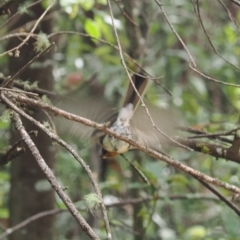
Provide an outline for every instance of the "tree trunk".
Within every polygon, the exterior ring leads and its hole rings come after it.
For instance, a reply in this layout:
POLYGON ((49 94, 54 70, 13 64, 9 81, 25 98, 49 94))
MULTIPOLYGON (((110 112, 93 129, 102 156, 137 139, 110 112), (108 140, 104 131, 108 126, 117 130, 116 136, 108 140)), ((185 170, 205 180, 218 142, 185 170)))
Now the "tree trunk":
MULTIPOLYGON (((53 209, 55 200, 54 196, 54 192, 50 185, 47 181, 30 152, 26 148, 26 153, 12 162, 10 171, 11 173, 11 187, 9 200, 10 218, 10 226, 13 226, 21 222, 27 218, 42 211, 53 209)), ((23 229, 16 232, 10 236, 10 240, 49 240, 54 239, 54 230, 53 232, 54 216, 45 217, 31 223, 23 229)), ((20 75, 21 80, 30 82, 31 83, 38 81, 39 87, 49 90, 52 90, 53 84, 52 65, 46 63, 52 56, 51 50, 38 60, 40 67, 33 68, 32 66, 20 75)), ((28 121, 22 119, 25 127, 27 131, 38 129, 38 137, 32 137, 42 156, 49 166, 49 167, 53 169, 55 164, 55 155, 51 141, 46 135, 35 126, 28 121)), ((18 58, 13 56, 9 58, 9 75, 12 76, 37 54, 34 50, 34 40, 30 39, 20 50, 20 55, 18 58)), ((11 27, 11 30, 20 27, 24 29, 24 24, 37 19, 42 14, 44 9, 38 4, 30 9, 31 14, 23 14, 19 20, 11 27)), ((50 33, 52 28, 52 20, 46 20, 38 27, 37 32, 50 33)), ((31 115, 36 119, 41 122, 47 121, 47 118, 43 111, 38 110, 34 110, 31 115)), ((16 46, 21 42, 17 38, 9 40, 8 49, 16 46)), ((13 142, 19 139, 19 135, 13 129, 11 139, 13 142)), ((11 9, 11 13, 14 14, 14 9, 11 9)))

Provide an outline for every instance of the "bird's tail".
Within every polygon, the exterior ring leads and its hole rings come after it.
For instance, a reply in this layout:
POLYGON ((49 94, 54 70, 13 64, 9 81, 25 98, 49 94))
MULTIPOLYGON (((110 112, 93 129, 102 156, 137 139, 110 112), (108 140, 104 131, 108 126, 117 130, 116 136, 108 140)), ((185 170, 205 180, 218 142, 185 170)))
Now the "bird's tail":
MULTIPOLYGON (((140 101, 140 99, 138 95, 133 87, 132 83, 129 80, 129 82, 126 94, 122 106, 124 107, 130 103, 134 104, 133 105, 133 110, 135 111, 140 101)), ((141 71, 139 75, 135 74, 132 76, 132 80, 134 85, 140 96, 143 96, 147 87, 148 83, 149 80, 144 76, 141 74, 143 74, 141 71)))

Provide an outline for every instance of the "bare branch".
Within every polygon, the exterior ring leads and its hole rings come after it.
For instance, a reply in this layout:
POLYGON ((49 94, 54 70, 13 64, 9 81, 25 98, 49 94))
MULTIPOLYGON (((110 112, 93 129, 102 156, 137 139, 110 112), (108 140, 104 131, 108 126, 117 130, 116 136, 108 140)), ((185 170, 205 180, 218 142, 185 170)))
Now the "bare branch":
POLYGON ((110 12, 111 20, 112 20, 112 24, 116 40, 117 40, 118 48, 122 65, 125 70, 126 73, 130 82, 132 85, 135 92, 139 98, 141 103, 141 106, 144 107, 145 110, 152 124, 153 129, 154 128, 164 136, 171 141, 178 145, 191 151, 193 150, 183 145, 172 138, 165 133, 160 129, 158 127, 154 122, 145 103, 144 102, 136 87, 129 72, 125 62, 122 49, 118 35, 116 27, 115 28, 114 18, 113 14, 110 0, 108 0, 108 4, 110 12))
POLYGON ((206 79, 207 79, 216 83, 218 83, 228 86, 233 87, 240 88, 240 85, 238 84, 234 84, 225 82, 211 77, 207 75, 206 75, 198 70, 190 64, 189 65, 189 66, 192 70, 200 75, 206 79))
POLYGON ((230 19, 235 25, 238 29, 239 31, 240 29, 240 27, 237 22, 232 15, 232 14, 224 3, 220 0, 218 0, 218 1, 226 11, 227 12, 230 19))
MULTIPOLYGON (((123 200, 117 202, 111 203, 107 203, 105 204, 107 208, 121 207, 125 205, 135 205, 140 204, 151 201, 163 200, 172 201, 181 200, 185 200, 190 201, 188 200, 197 201, 210 201, 219 202, 219 199, 215 197, 205 195, 193 194, 184 194, 186 195, 181 195, 159 196, 150 197, 142 198, 134 198, 123 200)), ((0 236, 0 240, 1 240, 14 233, 14 232, 23 228, 34 221, 36 221, 41 218, 48 216, 53 215, 69 212, 67 209, 55 209, 51 210, 38 213, 30 217, 18 224, 10 228, 8 228, 2 227, 2 228, 5 232, 1 235, 0 236)), ((81 208, 82 211, 86 211, 86 208, 83 209, 81 208)))
POLYGON ((124 205, 130 204, 132 205, 145 203, 145 202, 161 200, 161 201, 166 200, 176 201, 177 200, 184 200, 207 201, 217 201, 218 203, 219 199, 218 198, 210 196, 198 194, 186 194, 184 195, 179 195, 161 196, 157 196, 140 198, 128 199, 122 200, 118 202, 115 203, 107 204, 106 205, 107 208, 120 207, 124 205))
POLYGON ((226 198, 219 192, 211 186, 202 180, 201 179, 197 179, 199 182, 207 188, 213 193, 217 196, 218 196, 221 201, 222 201, 229 207, 239 216, 240 216, 240 208, 239 210, 237 206, 236 206, 230 201, 226 198))
POLYGON ((53 0, 52 2, 46 9, 42 14, 37 20, 30 32, 30 34, 17 46, 1 54, 0 53, 0 57, 1 57, 7 54, 16 50, 18 51, 23 45, 25 45, 30 38, 31 36, 31 34, 33 34, 37 27, 40 23, 46 14, 52 7, 54 4, 56 0, 53 0))
MULTIPOLYGON (((19 11, 13 15, 6 20, 0 27, 0 29, 1 29, 14 19, 16 17, 20 15, 21 15, 19 11)), ((26 9, 28 9, 32 7, 41 2, 42 2, 42 0, 38 0, 40 1, 37 1, 33 3, 26 7, 26 9)))
POLYGON ((2 91, 1 97, 6 104, 12 109, 30 121, 36 125, 52 139, 54 140, 67 149, 70 153, 82 166, 88 175, 91 181, 95 191, 100 201, 100 205, 102 210, 103 216, 105 223, 107 235, 107 239, 111 240, 111 236, 110 227, 107 215, 107 211, 103 202, 103 200, 101 192, 95 179, 89 167, 79 155, 67 144, 62 140, 55 134, 46 129, 43 125, 33 118, 21 110, 8 99, 5 96, 2 91))
POLYGON ((186 51, 189 58, 190 62, 189 64, 194 65, 192 66, 196 67, 196 64, 189 50, 186 45, 177 32, 173 26, 170 20, 165 12, 163 8, 163 4, 161 4, 159 0, 155 0, 155 1, 159 7, 167 21, 170 27, 175 35, 182 45, 186 51))
MULTIPOLYGON (((4 165, 8 163, 12 160, 21 155, 25 152, 25 148, 18 146, 22 143, 23 139, 21 139, 18 141, 5 152, 6 153, 0 154, 0 165, 4 165)), ((37 135, 37 131, 31 131, 27 134, 36 136, 37 135)))
POLYGON ((240 1, 238 0, 229 0, 238 6, 240 7, 240 1))
POLYGON ((123 10, 125 9, 122 9, 117 0, 114 0, 114 1, 122 13, 130 23, 136 27, 138 27, 136 23, 135 23, 133 19, 131 19, 131 17, 123 10))
POLYGON ((217 50, 213 44, 206 30, 201 17, 199 4, 199 0, 196 0, 196 3, 197 7, 195 7, 195 5, 193 1, 192 0, 194 8, 194 9, 198 17, 198 18, 200 25, 201 26, 204 33, 207 38, 208 41, 211 47, 216 54, 227 63, 236 68, 239 70, 240 70, 240 68, 223 57, 217 50))
POLYGON ((55 43, 50 44, 46 49, 45 49, 35 56, 26 64, 13 76, 5 83, 4 83, 3 87, 5 87, 11 85, 14 80, 19 77, 19 75, 23 73, 31 64, 46 52, 50 50, 51 47, 55 45, 55 43))
MULTIPOLYGON (((50 183, 71 213, 77 221, 82 228, 90 238, 96 240, 100 240, 99 238, 86 221, 81 215, 75 207, 71 200, 66 194, 58 182, 51 170, 45 162, 34 143, 28 134, 23 126, 23 125, 18 113, 13 112, 12 119, 15 126, 20 135, 32 154, 37 162, 39 166, 50 183)), ((2 92, 2 97, 4 96, 2 92)))
POLYGON ((198 141, 191 139, 187 139, 179 138, 178 141, 187 146, 188 146, 195 150, 193 151, 199 152, 210 155, 218 159, 221 158, 225 159, 230 160, 239 164, 240 162, 240 155, 239 153, 235 154, 231 151, 231 147, 229 148, 223 147, 222 145, 204 142, 202 141, 198 141))
POLYGON ((29 224, 39 219, 44 217, 61 213, 67 211, 65 210, 54 209, 52 210, 41 212, 30 217, 16 225, 10 228, 7 228, 3 234, 1 235, 0 236, 0 240, 5 239, 6 237, 23 228, 29 224))
MULTIPOLYGON (((222 187, 226 189, 235 193, 240 193, 240 188, 235 186, 219 180, 220 179, 213 178, 203 173, 181 163, 171 158, 149 148, 143 146, 139 144, 135 141, 127 138, 107 128, 105 124, 99 124, 92 121, 88 119, 69 113, 58 108, 54 107, 33 99, 29 99, 26 97, 20 95, 16 95, 15 98, 17 100, 28 105, 42 108, 55 114, 62 116, 67 119, 82 123, 88 126, 95 128, 113 136, 128 143, 132 146, 152 156, 157 159, 161 160, 173 166, 174 167, 179 169, 192 176, 196 177, 214 185, 222 187)), ((17 108, 13 108, 14 110, 17 108)))

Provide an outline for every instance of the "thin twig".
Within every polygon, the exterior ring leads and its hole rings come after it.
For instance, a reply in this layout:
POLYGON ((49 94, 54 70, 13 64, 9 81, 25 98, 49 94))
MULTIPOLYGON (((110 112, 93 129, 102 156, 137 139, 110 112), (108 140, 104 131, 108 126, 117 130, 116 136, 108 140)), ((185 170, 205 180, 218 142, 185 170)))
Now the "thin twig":
MULTIPOLYGON (((48 35, 48 38, 51 38, 58 35, 65 34, 69 34, 80 35, 80 36, 89 38, 94 39, 102 43, 106 44, 119 51, 119 47, 103 39, 98 38, 94 37, 91 36, 85 33, 70 31, 58 31, 60 32, 53 33, 48 35)), ((128 54, 126 52, 122 51, 123 55, 127 57, 130 60, 143 72, 147 75, 150 80, 153 80, 161 78, 162 77, 155 78, 157 77, 153 77, 147 72, 143 68, 139 63, 128 54)))
POLYGON ((0 236, 0 240, 2 240, 6 238, 6 237, 23 228, 29 224, 39 219, 44 217, 53 215, 61 213, 66 211, 67 210, 52 209, 54 210, 45 211, 41 212, 30 217, 16 225, 12 227, 6 229, 5 232, 1 235, 0 236))
MULTIPOLYGON (((119 48, 113 44, 110 43, 102 39, 96 38, 84 33, 77 32, 71 31, 58 31, 60 32, 53 33, 48 35, 48 39, 49 38, 59 35, 66 34, 71 34, 78 35, 89 38, 94 39, 98 41, 108 45, 119 51, 119 48)), ((193 67, 191 63, 190 62, 189 66, 192 70, 200 75, 205 78, 216 83, 220 83, 231 87, 235 87, 239 88, 240 86, 240 85, 236 84, 228 83, 211 77, 204 74, 197 69, 196 70, 195 64, 193 67)), ((145 71, 138 63, 125 52, 122 53, 129 59, 141 70, 147 74, 150 78, 151 79, 155 79, 157 78, 152 78, 150 74, 145 71)), ((16 36, 21 36, 21 34, 26 35, 26 33, 20 33, 17 35, 16 33, 16 36)), ((14 36, 8 36, 11 37, 16 37, 14 36)))
POLYGON ((216 54, 223 60, 227 63, 236 68, 239 70, 240 70, 240 68, 234 64, 229 61, 221 55, 215 47, 210 38, 206 30, 201 17, 199 4, 199 0, 196 0, 196 3, 197 7, 195 7, 195 5, 193 1, 194 0, 192 0, 194 9, 197 15, 200 25, 201 26, 204 33, 207 38, 208 41, 211 47, 216 54))
MULTIPOLYGON (((127 199, 112 203, 107 203, 105 204, 107 208, 121 207, 125 205, 135 205, 140 204, 151 201, 163 200, 170 201, 188 200, 197 201, 212 201, 217 202, 221 201, 218 198, 210 196, 195 194, 188 194, 184 195, 177 195, 163 196, 159 196, 140 198, 135 198, 127 199)), ((9 228, 5 228, 4 226, 0 227, 5 231, 1 236, 0 234, 0 240, 2 240, 8 236, 14 233, 14 232, 23 228, 29 224, 41 218, 53 215, 65 213, 70 212, 66 209, 51 209, 53 210, 44 211, 36 214, 26 219, 22 222, 14 226, 9 228)), ((89 209, 86 208, 81 208, 81 211, 85 211, 89 209)))
MULTIPOLYGON (((5 26, 16 17, 21 14, 20 13, 19 11, 13 15, 6 20, 0 27, 1 30, 4 26, 5 26)), ((42 2, 42 0, 38 0, 40 1, 37 1, 33 3, 26 7, 26 9, 28 9, 32 7, 41 2, 42 2)))
MULTIPOLYGON (((7 151, 2 157, 1 155, 0 161, 0 165, 4 165, 8 163, 15 158, 19 156, 25 152, 25 148, 21 147, 18 146, 22 143, 23 139, 21 139, 19 140, 11 146, 9 150, 7 150, 7 151)), ((30 135, 38 136, 37 135, 37 133, 39 133, 35 130, 36 131, 31 131, 27 133, 30 135)))
POLYGON ((111 5, 111 1, 109 0, 108 0, 108 4, 110 12, 111 20, 112 20, 112 24, 115 36, 118 46, 121 62, 130 81, 132 85, 135 92, 139 98, 141 103, 141 106, 145 108, 146 113, 150 120, 152 124, 153 129, 154 128, 160 133, 172 142, 173 142, 181 147, 191 151, 193 150, 188 147, 183 145, 172 138, 165 133, 160 129, 157 127, 152 118, 150 113, 141 96, 136 88, 136 87, 132 79, 125 62, 122 49, 118 35, 116 27, 115 28, 114 18, 111 5))
POLYGON ((213 193, 222 201, 228 206, 239 216, 240 216, 240 209, 238 209, 238 207, 226 198, 219 192, 207 183, 204 181, 200 179, 197 179, 201 184, 207 188, 213 193))
POLYGON ((19 77, 19 75, 23 73, 32 63, 46 52, 49 51, 52 46, 56 44, 55 43, 51 43, 48 47, 35 56, 27 63, 13 76, 5 83, 4 83, 3 87, 5 87, 11 85, 14 80, 19 77))
POLYGON ((122 158, 130 164, 130 165, 134 170, 140 177, 140 179, 141 177, 143 181, 149 186, 151 185, 147 178, 144 174, 136 165, 137 164, 135 164, 131 161, 123 154, 121 154, 122 158))
POLYGON ((238 29, 239 31, 240 29, 240 27, 237 22, 232 15, 232 14, 225 4, 220 0, 218 0, 218 1, 226 11, 227 12, 230 19, 235 25, 238 29))
POLYGON ((236 0, 229 0, 238 6, 240 7, 240 1, 236 0))
POLYGON ((216 79, 204 74, 198 70, 190 64, 189 65, 189 66, 192 70, 200 75, 206 79, 207 79, 216 83, 219 83, 227 86, 232 87, 240 88, 240 85, 239 84, 235 84, 229 83, 216 79))
POLYGON ((18 33, 7 34, 1 37, 0 36, 0 41, 7 40, 9 40, 11 38, 18 37, 16 38, 23 36, 27 36, 29 35, 34 38, 37 39, 37 36, 39 35, 35 34, 31 34, 26 32, 20 33, 22 32, 18 33))
POLYGON ((0 54, 0 58, 1 57, 5 55, 16 50, 18 50, 24 45, 25 45, 30 38, 32 33, 35 31, 37 27, 40 23, 46 14, 52 7, 54 4, 56 0, 53 0, 51 3, 42 14, 37 20, 30 32, 30 34, 17 46, 9 50, 4 52, 5 53, 0 54))
POLYGON ((138 27, 138 25, 133 21, 134 20, 130 18, 126 12, 122 9, 117 0, 114 0, 114 2, 115 2, 117 6, 125 17, 127 18, 125 19, 128 19, 130 23, 136 27, 138 27))
POLYGON ((179 130, 195 134, 198 134, 193 136, 189 136, 186 138, 190 139, 199 138, 204 138, 217 139, 223 142, 225 142, 231 144, 232 144, 232 140, 231 140, 227 138, 222 136, 232 136, 236 133, 235 132, 239 130, 239 127, 233 129, 229 131, 225 131, 213 133, 209 133, 205 131, 193 129, 191 128, 182 127, 178 127, 179 130))
POLYGON ((155 0, 155 1, 159 7, 167 21, 171 29, 186 51, 190 61, 191 66, 193 64, 194 67, 196 67, 196 64, 189 50, 186 45, 177 32, 173 26, 170 20, 164 10, 162 6, 164 5, 162 4, 161 4, 159 0, 155 0))
MULTIPOLYGON (((166 94, 167 92, 171 97, 172 95, 172 93, 162 84, 158 81, 159 79, 163 78, 163 76, 159 77, 155 78, 157 77, 152 77, 144 70, 143 72, 147 74, 147 77, 149 80, 153 80, 156 84, 162 87, 165 92, 166 90, 166 94)), ((146 76, 132 70, 133 69, 127 68, 128 70, 129 71, 133 73, 135 75, 146 78, 146 76)))
POLYGON ((16 89, 12 89, 1 87, 0 86, 0 90, 5 90, 17 93, 24 94, 34 97, 37 97, 39 95, 35 93, 34 93, 21 90, 16 89))

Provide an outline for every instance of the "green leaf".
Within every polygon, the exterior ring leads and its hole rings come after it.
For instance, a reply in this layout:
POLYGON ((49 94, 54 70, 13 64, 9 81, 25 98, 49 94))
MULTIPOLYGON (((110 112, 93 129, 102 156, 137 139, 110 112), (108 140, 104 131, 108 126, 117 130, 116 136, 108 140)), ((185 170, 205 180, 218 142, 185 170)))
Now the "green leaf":
POLYGON ((8 218, 9 216, 9 212, 7 208, 0 208, 0 218, 8 218))
POLYGON ((100 38, 101 36, 100 28, 99 28, 98 24, 94 21, 90 19, 87 19, 85 22, 84 27, 85 31, 91 36, 95 38, 100 38))
POLYGON ((115 38, 113 34, 112 33, 112 27, 103 20, 104 14, 101 14, 101 16, 96 15, 94 18, 97 25, 98 25, 99 29, 101 29, 101 33, 104 39, 107 39, 105 40, 111 43, 114 43, 115 42, 115 38))
POLYGON ((227 38, 227 42, 230 43, 235 44, 237 40, 237 35, 235 29, 232 28, 234 27, 227 25, 229 26, 225 26, 224 28, 224 32, 227 38))

